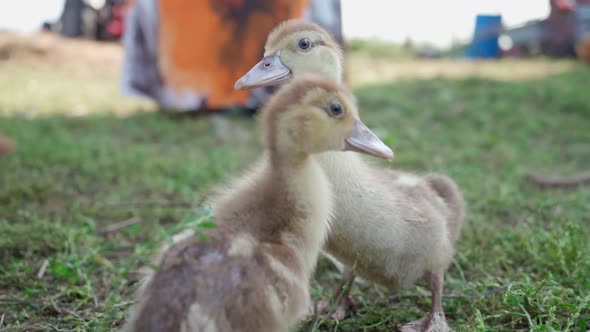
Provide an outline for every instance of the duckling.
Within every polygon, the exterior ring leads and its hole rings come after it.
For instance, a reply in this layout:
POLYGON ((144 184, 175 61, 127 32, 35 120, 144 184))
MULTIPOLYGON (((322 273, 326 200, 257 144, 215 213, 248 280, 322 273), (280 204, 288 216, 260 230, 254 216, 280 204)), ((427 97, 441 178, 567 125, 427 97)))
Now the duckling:
POLYGON ((325 151, 351 150, 387 159, 393 158, 393 152, 372 133, 360 120, 350 94, 331 81, 314 75, 303 75, 288 84, 272 97, 262 112, 262 135, 266 156, 246 177, 214 198, 212 204, 216 227, 206 232, 206 241, 192 235, 171 245, 164 253, 157 270, 140 289, 139 302, 123 331, 262 331, 286 331, 307 313, 310 301, 308 290, 309 281, 328 230, 333 203, 331 185, 316 160, 316 155, 325 151))
MULTIPOLYGON (((328 253, 347 266, 343 272, 343 281, 336 294, 340 292, 347 279, 355 279, 349 268, 355 263, 355 273, 366 279, 394 288, 425 280, 428 284, 432 293, 432 306, 429 315, 414 322, 401 326, 401 331, 431 331, 446 325, 442 304, 442 295, 444 275, 452 259, 455 243, 459 237, 465 214, 465 204, 461 193, 453 180, 442 174, 428 174, 422 177, 413 174, 368 166, 359 156, 352 154, 342 154, 327 152, 316 158, 333 184, 334 193, 341 199, 335 202, 333 224, 325 248, 328 253)), ((235 83, 235 89, 241 89, 282 84, 302 74, 312 72, 338 82, 343 80, 343 55, 340 47, 326 31, 317 25, 295 20, 290 20, 282 23, 269 34, 265 47, 264 58, 235 83)), ((345 301, 340 303, 336 311, 341 320, 346 306, 351 304, 348 294, 350 287, 339 297, 345 301)))

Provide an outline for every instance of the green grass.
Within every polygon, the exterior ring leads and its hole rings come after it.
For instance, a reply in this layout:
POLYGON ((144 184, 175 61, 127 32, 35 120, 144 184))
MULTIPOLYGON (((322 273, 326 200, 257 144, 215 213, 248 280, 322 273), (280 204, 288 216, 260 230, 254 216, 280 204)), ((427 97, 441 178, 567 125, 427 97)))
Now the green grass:
POLYGON ((409 58, 415 56, 416 48, 412 45, 406 45, 406 46, 393 43, 377 39, 353 39, 346 42, 347 50, 355 53, 357 55, 361 54, 369 56, 373 58, 394 58, 398 59, 403 58, 409 58))
MULTIPOLYGON (((174 117, 145 111, 124 117, 117 115, 122 102, 126 111, 147 107, 116 97, 116 82, 102 76, 92 82, 92 76, 55 68, 34 69, 18 63, 1 67, 0 88, 0 130, 18 142, 18 153, 0 160, 0 303, 1 331, 105 331, 115 329, 122 321, 132 301, 139 268, 149 263, 161 244, 190 221, 192 215, 210 189, 255 159, 259 150, 255 134, 237 135, 216 132, 218 120, 208 117, 174 117), (84 117, 64 117, 72 106, 82 103, 86 111, 84 117), (136 223, 114 232, 104 232, 108 225, 131 219, 136 223), (47 268, 41 279, 36 275, 46 260, 47 268)), ((528 171, 546 174, 571 174, 590 166, 590 69, 576 65, 571 72, 532 81, 500 82, 481 78, 456 80, 433 79, 357 86, 355 90, 365 122, 396 150, 397 159, 387 166, 424 173, 434 171, 450 174, 461 186, 469 205, 467 222, 452 266, 446 278, 444 306, 450 325, 457 331, 588 331, 590 324, 590 186, 569 190, 540 190, 523 179, 528 171)), ((419 286, 393 293, 370 283, 356 283, 352 292, 360 307, 357 315, 338 323, 328 320, 319 325, 322 331, 389 331, 400 323, 421 317, 431 303, 426 288, 419 286)), ((323 259, 311 288, 314 299, 327 299, 338 280, 338 272, 323 259)), ((255 133, 255 124, 250 119, 229 118, 230 132, 255 133)), ((301 326, 304 332, 314 323, 312 318, 301 326)))

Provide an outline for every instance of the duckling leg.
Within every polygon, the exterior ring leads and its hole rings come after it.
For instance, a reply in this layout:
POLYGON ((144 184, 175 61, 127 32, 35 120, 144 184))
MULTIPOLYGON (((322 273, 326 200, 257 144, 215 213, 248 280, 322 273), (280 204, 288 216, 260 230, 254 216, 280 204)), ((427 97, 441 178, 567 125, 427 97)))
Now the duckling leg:
POLYGON ((334 298, 339 299, 339 303, 335 314, 338 313, 341 321, 343 319, 349 309, 352 313, 356 313, 356 305, 350 296, 350 292, 354 281, 356 277, 354 273, 349 267, 345 267, 342 273, 342 279, 338 287, 334 293, 334 298))
POLYGON ((448 332, 450 330, 447 324, 443 309, 442 302, 444 278, 444 272, 441 271, 436 273, 430 273, 428 277, 429 286, 431 291, 432 304, 431 311, 425 316, 415 321, 400 326, 399 331, 402 332, 448 332))
POLYGON ((348 311, 355 313, 356 311, 356 305, 350 296, 350 291, 353 283, 356 276, 350 268, 345 266, 343 269, 341 282, 335 290, 332 298, 338 301, 333 310, 330 309, 331 305, 328 301, 317 301, 316 308, 317 312, 324 315, 332 311, 331 318, 335 320, 340 321, 344 319, 348 311))

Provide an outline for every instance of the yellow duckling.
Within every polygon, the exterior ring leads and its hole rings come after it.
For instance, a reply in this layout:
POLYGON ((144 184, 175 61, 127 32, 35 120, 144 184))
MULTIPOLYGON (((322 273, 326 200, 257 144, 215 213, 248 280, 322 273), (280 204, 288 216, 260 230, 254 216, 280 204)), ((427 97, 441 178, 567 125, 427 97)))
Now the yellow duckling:
POLYGON ((175 243, 165 251, 159 263, 159 267, 139 291, 139 300, 124 330, 130 332, 218 331, 269 332, 286 331, 306 314, 310 303, 308 284, 319 253, 328 231, 333 202, 331 186, 315 156, 324 151, 352 150, 387 159, 393 158, 393 152, 378 139, 359 119, 356 107, 351 101, 351 95, 336 84, 320 77, 303 75, 289 83, 274 95, 262 112, 262 134, 265 156, 261 164, 213 201, 212 207, 217 227, 206 231, 207 241, 193 236, 175 243))
MULTIPOLYGON (((412 284, 419 280, 427 281, 432 293, 432 305, 430 313, 425 317, 401 327, 401 331, 420 331, 443 330, 447 328, 442 305, 442 296, 444 275, 452 259, 455 243, 459 237, 465 214, 465 205, 462 195, 454 181, 445 175, 429 174, 423 177, 408 173, 370 167, 357 155, 328 152, 316 158, 332 183, 334 191, 339 200, 335 201, 333 226, 325 247, 326 251, 347 266, 352 266, 357 258, 355 272, 364 278, 392 288, 412 284)), ((343 58, 341 49, 330 35, 318 25, 295 20, 280 23, 269 35, 265 47, 264 58, 235 83, 235 89, 241 89, 282 84, 304 73, 316 73, 339 83, 343 80, 343 58)), ((341 302, 337 311, 339 318, 343 318, 345 306, 350 305, 348 291, 341 297, 349 303, 341 302)), ((351 278, 350 268, 344 268, 343 281, 351 278)))

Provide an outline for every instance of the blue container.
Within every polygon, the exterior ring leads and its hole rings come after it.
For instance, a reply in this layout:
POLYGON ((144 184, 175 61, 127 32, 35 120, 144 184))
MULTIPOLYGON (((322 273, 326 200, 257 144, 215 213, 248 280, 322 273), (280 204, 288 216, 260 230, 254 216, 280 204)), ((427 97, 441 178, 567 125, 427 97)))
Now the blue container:
POLYGON ((590 4, 586 5, 581 5, 577 5, 575 12, 575 41, 578 42, 590 37, 590 4))
POLYGON ((471 58, 497 58, 501 56, 501 51, 498 43, 498 39, 502 29, 502 17, 499 15, 477 15, 476 20, 475 28, 473 40, 467 52, 467 56, 471 58))

